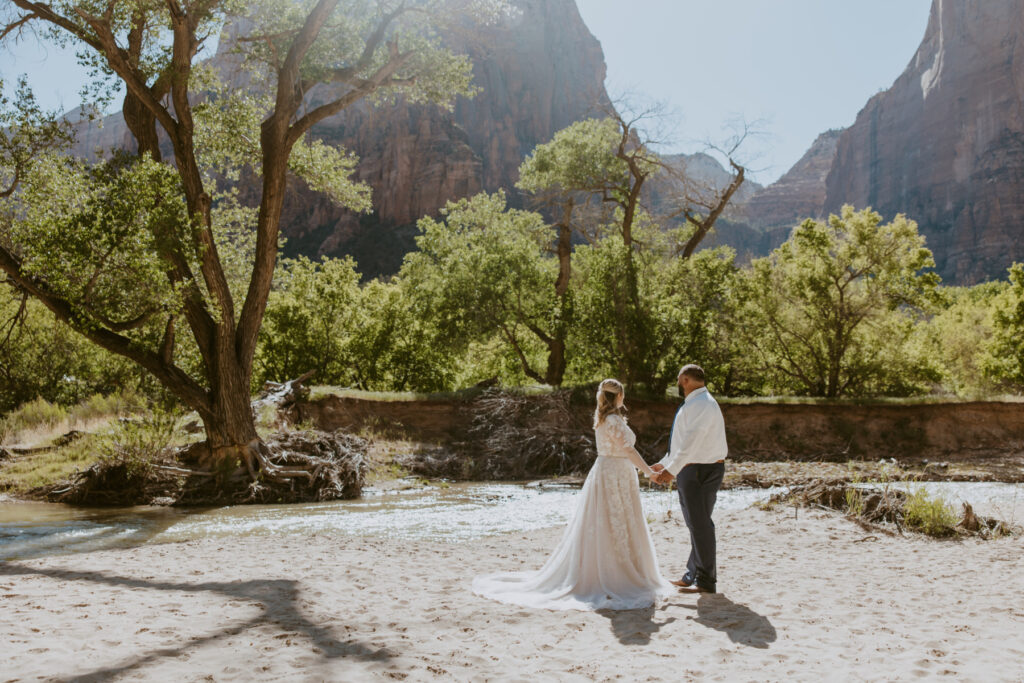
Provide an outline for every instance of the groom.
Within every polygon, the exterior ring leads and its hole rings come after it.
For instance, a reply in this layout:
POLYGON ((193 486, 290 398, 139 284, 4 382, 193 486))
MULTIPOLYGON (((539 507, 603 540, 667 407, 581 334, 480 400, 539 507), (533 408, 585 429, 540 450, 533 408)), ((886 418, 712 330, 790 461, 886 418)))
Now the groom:
POLYGON ((687 572, 680 580, 671 582, 685 592, 716 593, 716 548, 715 527, 711 517, 718 491, 724 476, 724 461, 728 453, 723 417, 719 405, 705 387, 705 374, 702 368, 689 363, 681 369, 677 379, 678 387, 685 400, 675 416, 669 451, 663 459, 652 467, 658 474, 654 482, 667 484, 677 477, 677 488, 685 521, 690 532, 691 550, 687 564, 687 572))

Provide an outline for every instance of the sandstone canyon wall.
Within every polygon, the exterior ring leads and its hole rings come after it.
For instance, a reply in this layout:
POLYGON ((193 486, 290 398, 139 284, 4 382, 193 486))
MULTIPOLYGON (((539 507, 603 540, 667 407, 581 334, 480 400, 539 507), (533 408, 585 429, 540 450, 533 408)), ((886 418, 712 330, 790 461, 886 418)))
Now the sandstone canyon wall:
MULTIPOLYGON (((445 42, 457 52, 468 54, 473 62, 474 85, 481 90, 473 99, 459 98, 451 112, 436 107, 407 104, 376 108, 360 104, 316 126, 312 133, 333 145, 341 145, 361 158, 355 177, 373 187, 373 214, 361 215, 340 209, 298 181, 291 182, 282 219, 286 255, 330 256, 353 255, 366 277, 396 272, 406 252, 414 248, 415 222, 424 215, 434 215, 449 200, 505 187, 514 206, 523 202, 513 188, 522 159, 538 144, 549 140, 555 132, 582 118, 599 115, 610 103, 604 87, 606 68, 600 43, 587 29, 573 0, 514 0, 518 13, 500 24, 468 35, 448 36, 445 42)), ((133 147, 120 113, 107 117, 102 126, 80 125, 76 154, 92 156, 97 147, 133 147)), ((214 60, 230 77, 233 59, 223 47, 214 60)), ((258 183, 250 182, 245 196, 257 201, 258 183)), ((235 74, 241 85, 246 75, 235 74)))
POLYGON ((1011 262, 1024 260, 1024 0, 934 0, 924 40, 908 66, 891 88, 873 97, 839 138, 833 164, 827 176, 824 209, 833 213, 845 203, 873 207, 888 219, 900 211, 917 221, 936 257, 937 269, 945 281, 966 284, 1004 276, 1011 262))
POLYGON ((373 187, 374 214, 362 217, 340 209, 302 187, 295 187, 284 210, 283 231, 288 241, 284 252, 314 256, 352 254, 366 276, 396 272, 405 253, 414 248, 415 221, 425 215, 433 215, 449 200, 505 187, 513 205, 522 204, 513 188, 522 159, 538 144, 549 140, 555 132, 580 119, 599 115, 609 101, 604 86, 606 70, 601 46, 584 24, 573 0, 516 0, 517 15, 497 26, 484 30, 470 40, 463 35, 446 39, 454 50, 468 54, 474 64, 474 84, 482 90, 472 99, 460 98, 451 113, 431 106, 402 105, 385 109, 358 106, 313 128, 316 136, 355 152, 361 159, 356 176, 373 187))
POLYGON ((781 228, 788 229, 806 218, 821 218, 824 209, 826 181, 834 160, 837 146, 842 130, 831 130, 820 134, 800 160, 774 183, 755 194, 745 203, 743 212, 748 223, 754 228, 765 231, 781 228))

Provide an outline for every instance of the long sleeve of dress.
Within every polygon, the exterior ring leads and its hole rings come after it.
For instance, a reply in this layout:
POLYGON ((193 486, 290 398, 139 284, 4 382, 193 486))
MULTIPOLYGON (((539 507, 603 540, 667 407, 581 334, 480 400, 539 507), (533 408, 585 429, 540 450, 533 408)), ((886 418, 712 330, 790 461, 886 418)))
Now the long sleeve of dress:
POLYGON ((636 438, 635 434, 628 426, 623 418, 617 415, 612 415, 605 419, 608 439, 613 453, 627 457, 635 467, 649 477, 653 477, 655 473, 643 459, 635 447, 636 438))

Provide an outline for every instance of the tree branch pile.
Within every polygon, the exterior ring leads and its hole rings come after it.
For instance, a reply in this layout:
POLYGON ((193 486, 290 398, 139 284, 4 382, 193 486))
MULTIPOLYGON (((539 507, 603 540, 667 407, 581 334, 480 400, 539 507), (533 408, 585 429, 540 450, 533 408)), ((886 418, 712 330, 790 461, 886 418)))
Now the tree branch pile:
POLYGON ((146 462, 136 462, 126 459, 103 459, 83 470, 76 472, 67 484, 57 489, 44 492, 48 501, 78 505, 101 506, 125 506, 169 503, 180 497, 189 471, 179 467, 172 452, 168 450, 152 461, 146 462))
POLYGON ((976 536, 984 538, 993 538, 1022 533, 1020 527, 998 519, 977 515, 969 503, 962 503, 959 521, 956 521, 955 511, 943 500, 925 498, 926 502, 937 510, 939 506, 946 506, 950 517, 946 523, 923 524, 914 518, 911 510, 913 495, 894 487, 875 488, 857 487, 838 480, 820 480, 811 483, 794 487, 787 492, 777 494, 770 499, 770 504, 785 504, 806 507, 821 507, 840 511, 845 513, 863 526, 878 527, 885 524, 894 525, 901 534, 905 528, 917 530, 932 536, 976 536))
POLYGON ((596 457, 596 449, 591 422, 582 412, 572 406, 572 392, 565 390, 543 395, 527 395, 490 388, 471 401, 472 420, 463 449, 472 449, 466 454, 472 458, 472 476, 483 479, 518 479, 587 472, 596 457))

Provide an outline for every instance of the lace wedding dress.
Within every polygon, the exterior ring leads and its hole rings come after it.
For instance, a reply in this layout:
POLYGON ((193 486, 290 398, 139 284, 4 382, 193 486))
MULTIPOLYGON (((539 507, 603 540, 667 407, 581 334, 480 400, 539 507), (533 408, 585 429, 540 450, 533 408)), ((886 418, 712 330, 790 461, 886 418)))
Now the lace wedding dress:
POLYGON ((661 575, 640 500, 636 469, 629 455, 639 456, 633 448, 636 437, 620 415, 609 415, 596 430, 597 457, 580 492, 575 512, 559 542, 544 565, 537 571, 476 576, 472 584, 473 593, 499 601, 523 606, 559 610, 633 609, 649 606, 658 598, 673 593, 673 588, 661 575))

